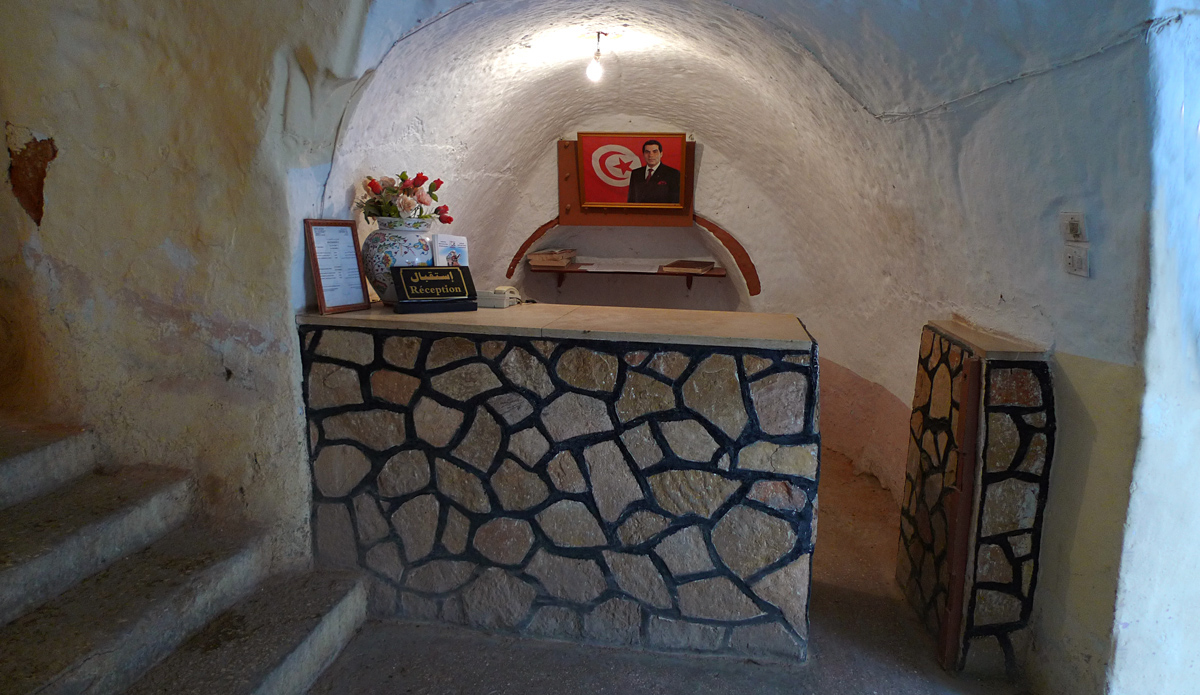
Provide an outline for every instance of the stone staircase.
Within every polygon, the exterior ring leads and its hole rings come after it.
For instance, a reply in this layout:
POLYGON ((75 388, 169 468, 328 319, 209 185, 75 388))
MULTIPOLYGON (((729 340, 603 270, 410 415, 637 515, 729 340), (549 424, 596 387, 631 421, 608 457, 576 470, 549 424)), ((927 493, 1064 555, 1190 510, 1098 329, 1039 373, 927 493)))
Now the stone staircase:
POLYGON ((183 471, 154 466, 103 467, 95 434, 74 428, 0 423, 0 695, 132 693, 304 693, 360 627, 365 615, 366 591, 358 575, 325 571, 269 578, 270 559, 265 537, 257 531, 204 519, 198 512, 196 483, 183 471))

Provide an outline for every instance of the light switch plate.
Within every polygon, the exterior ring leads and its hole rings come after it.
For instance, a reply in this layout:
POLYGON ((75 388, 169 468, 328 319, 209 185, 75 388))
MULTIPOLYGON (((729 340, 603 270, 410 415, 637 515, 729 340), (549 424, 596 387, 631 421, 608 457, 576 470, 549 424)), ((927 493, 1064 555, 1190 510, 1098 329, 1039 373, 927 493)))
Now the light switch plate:
POLYGON ((1090 277, 1090 249, 1088 244, 1065 244, 1064 260, 1065 268, 1068 273, 1083 277, 1090 277))
POLYGON ((1084 213, 1080 212, 1060 212, 1059 219, 1060 232, 1064 241, 1068 243, 1086 243, 1089 241, 1086 228, 1084 213))

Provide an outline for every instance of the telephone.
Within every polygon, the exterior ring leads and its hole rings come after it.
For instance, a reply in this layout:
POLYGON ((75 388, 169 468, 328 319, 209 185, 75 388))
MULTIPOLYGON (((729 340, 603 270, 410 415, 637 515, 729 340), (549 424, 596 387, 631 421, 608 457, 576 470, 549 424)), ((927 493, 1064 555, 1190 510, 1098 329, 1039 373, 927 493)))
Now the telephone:
POLYGON ((510 286, 499 286, 492 290, 485 290, 478 292, 478 306, 481 308, 504 308, 522 303, 522 299, 517 288, 510 286))

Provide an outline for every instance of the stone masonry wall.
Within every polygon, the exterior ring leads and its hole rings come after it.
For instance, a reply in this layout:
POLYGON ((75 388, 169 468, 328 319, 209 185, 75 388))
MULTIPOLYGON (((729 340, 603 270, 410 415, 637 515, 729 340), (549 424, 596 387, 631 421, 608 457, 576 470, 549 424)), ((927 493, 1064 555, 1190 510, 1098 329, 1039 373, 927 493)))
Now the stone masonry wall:
POLYGON ((1033 606, 1045 506, 1047 500, 1056 429, 1053 391, 1048 363, 1037 361, 987 361, 985 365, 982 418, 987 432, 981 442, 983 453, 982 486, 974 532, 973 578, 967 611, 962 663, 965 670, 977 673, 995 672, 1000 664, 1010 672, 1016 667, 1016 654, 1023 652, 1029 637, 1028 625, 1033 606))
POLYGON ((819 450, 816 353, 572 340, 538 340, 506 336, 467 336, 303 327, 304 382, 314 485, 314 534, 318 563, 361 568, 371 577, 374 614, 451 622, 493 631, 667 650, 806 657, 811 556, 815 537, 819 450))
POLYGON ((906 478, 901 515, 901 533, 896 576, 909 602, 917 611, 929 631, 937 636, 947 616, 949 594, 950 568, 948 547, 951 511, 948 503, 951 491, 958 485, 959 457, 958 436, 964 371, 963 358, 972 355, 968 350, 926 326, 923 331, 911 417, 906 478))

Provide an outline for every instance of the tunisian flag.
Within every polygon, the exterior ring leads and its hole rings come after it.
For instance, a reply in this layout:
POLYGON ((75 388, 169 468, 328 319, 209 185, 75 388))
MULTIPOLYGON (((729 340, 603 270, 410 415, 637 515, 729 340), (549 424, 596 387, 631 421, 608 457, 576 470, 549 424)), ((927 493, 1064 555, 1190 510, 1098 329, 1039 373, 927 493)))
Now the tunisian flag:
POLYGON ((642 152, 644 143, 649 140, 655 140, 661 143, 663 153, 661 163, 681 171, 683 166, 684 137, 680 134, 661 134, 645 133, 629 134, 607 133, 578 133, 578 152, 583 188, 583 205, 608 204, 627 205, 630 172, 643 166, 642 152))

